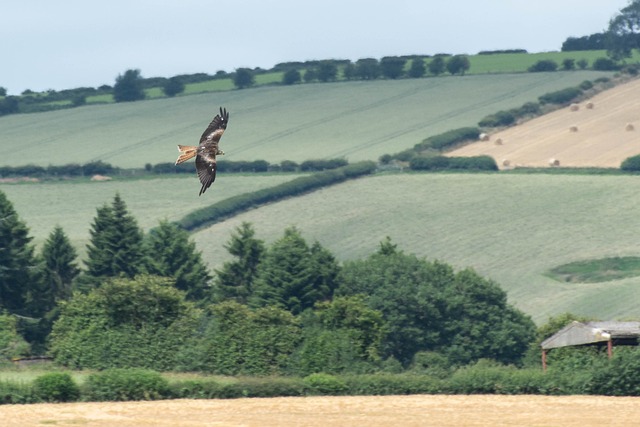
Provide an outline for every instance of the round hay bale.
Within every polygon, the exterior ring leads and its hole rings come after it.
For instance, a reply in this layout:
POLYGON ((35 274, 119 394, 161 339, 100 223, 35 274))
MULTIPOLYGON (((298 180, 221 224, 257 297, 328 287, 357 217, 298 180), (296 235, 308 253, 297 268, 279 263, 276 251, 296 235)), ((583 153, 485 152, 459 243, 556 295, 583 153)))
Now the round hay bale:
POLYGON ((586 103, 585 107, 588 109, 592 109, 594 108, 594 104, 593 102, 590 102, 586 103))
POLYGON ((503 159, 502 162, 501 162, 504 167, 509 167, 511 163, 509 159, 503 159))
POLYGON ((625 126, 625 130, 628 131, 634 131, 635 129, 634 125, 631 123, 627 123, 625 126))
POLYGON ((560 165, 560 161, 558 159, 552 158, 549 161, 549 166, 554 167, 556 167, 560 165))
POLYGON ((578 132, 578 127, 576 126, 572 126, 569 128, 570 132, 578 132))
POLYGON ((479 136, 479 139, 482 141, 489 141, 490 139, 490 138, 489 134, 485 133, 481 133, 479 136))
POLYGON ((579 104, 573 103, 570 106, 570 111, 574 112, 579 110, 580 108, 579 104))
POLYGON ((502 145, 503 143, 503 142, 502 138, 497 138, 494 143, 496 145, 502 145))

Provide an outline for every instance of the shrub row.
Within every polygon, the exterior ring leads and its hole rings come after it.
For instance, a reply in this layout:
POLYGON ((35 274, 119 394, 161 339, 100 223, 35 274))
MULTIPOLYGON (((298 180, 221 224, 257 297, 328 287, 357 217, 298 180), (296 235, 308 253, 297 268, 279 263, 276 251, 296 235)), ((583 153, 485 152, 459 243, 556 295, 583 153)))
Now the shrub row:
POLYGON ((4 166, 0 167, 0 177, 44 177, 48 176, 52 177, 61 176, 89 176, 97 174, 107 175, 118 171, 118 168, 101 161, 94 161, 83 165, 77 164, 71 164, 56 166, 51 165, 44 167, 35 165, 13 166, 4 166))
POLYGON ((492 127, 509 126, 515 123, 518 118, 534 115, 538 115, 541 111, 540 104, 536 102, 528 102, 519 107, 508 110, 503 110, 487 116, 481 120, 478 124, 481 127, 492 127))
POLYGON ((255 207, 264 204, 295 196, 327 186, 342 182, 346 180, 372 173, 377 169, 375 162, 361 162, 324 172, 319 172, 312 175, 297 178, 279 185, 249 193, 246 193, 226 199, 202 209, 197 210, 187 215, 177 223, 186 230, 192 230, 199 227, 217 222, 228 217, 255 207))
POLYGON ((581 87, 571 87, 548 93, 540 96, 539 100, 541 104, 566 104, 571 102, 577 99, 583 93, 581 87))
POLYGON ((150 400, 183 398, 200 399, 224 399, 248 397, 267 397, 337 395, 398 395, 421 394, 497 394, 514 395, 531 394, 554 395, 575 394, 622 395, 635 396, 640 395, 640 381, 635 373, 640 372, 640 360, 632 352, 615 357, 610 363, 601 364, 598 369, 586 370, 584 381, 574 381, 575 374, 573 370, 543 372, 540 368, 520 369, 485 360, 458 369, 450 377, 440 378, 417 372, 410 372, 398 374, 384 373, 341 376, 317 373, 304 377, 274 377, 202 378, 185 380, 169 381, 158 372, 141 369, 110 369, 90 374, 80 387, 67 372, 52 372, 41 375, 30 384, 4 381, 0 383, 0 404, 11 404, 45 402, 150 400), (621 370, 630 371, 624 378, 620 377, 621 370))
POLYGON ((636 172, 640 171, 640 155, 635 155, 637 156, 632 156, 627 158, 621 163, 621 167, 620 168, 624 171, 632 172, 636 172))
POLYGON ((463 157, 431 156, 417 156, 411 159, 409 167, 413 170, 439 171, 444 170, 464 170, 487 171, 494 171, 499 170, 494 158, 484 155, 483 156, 463 157))
POLYGON ((424 151, 429 149, 438 150, 442 150, 447 149, 466 141, 473 141, 477 140, 480 134, 480 130, 475 127, 465 127, 452 130, 427 138, 420 143, 413 147, 416 152, 424 151))

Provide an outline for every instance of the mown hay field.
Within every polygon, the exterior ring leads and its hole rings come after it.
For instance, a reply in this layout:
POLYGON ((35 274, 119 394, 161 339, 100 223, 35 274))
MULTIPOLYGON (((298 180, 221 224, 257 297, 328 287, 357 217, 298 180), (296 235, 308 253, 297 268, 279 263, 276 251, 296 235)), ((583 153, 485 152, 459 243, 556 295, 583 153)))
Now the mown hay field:
POLYGON ((637 235, 631 231, 640 229, 640 217, 637 213, 638 176, 555 175, 543 174, 420 174, 408 173, 372 176, 341 184, 300 197, 279 202, 242 214, 194 234, 195 241, 212 267, 219 267, 230 256, 223 247, 234 229, 244 221, 252 222, 258 237, 270 242, 282 236, 284 227, 296 225, 308 241, 318 240, 342 260, 363 258, 377 250, 379 242, 388 236, 404 251, 432 259, 440 259, 459 268, 472 267, 481 274, 498 282, 508 293, 510 301, 540 322, 565 311, 607 319, 640 317, 640 277, 600 283, 560 283, 544 275, 549 269, 573 261, 616 256, 638 255, 637 235))
POLYGON ((578 104, 573 108, 567 107, 493 134, 488 141, 477 142, 453 151, 448 155, 461 156, 490 155, 496 159, 499 167, 505 168, 504 159, 509 160, 509 167, 519 166, 532 167, 548 167, 551 158, 558 160, 560 166, 575 167, 593 166, 617 168, 628 157, 640 154, 640 80, 636 79, 603 92, 578 104), (495 144, 498 139, 502 140, 502 144, 495 144))
POLYGON ((10 115, 0 118, 0 157, 2 165, 57 165, 101 160, 122 167, 142 167, 148 163, 173 162, 176 157, 176 144, 195 144, 206 126, 221 105, 230 110, 230 124, 221 144, 228 160, 266 160, 273 163, 285 160, 301 161, 316 158, 345 157, 351 161, 376 160, 382 155, 402 151, 430 136, 458 127, 474 125, 486 115, 534 101, 542 94, 576 85, 585 80, 612 74, 592 71, 481 75, 366 82, 344 82, 287 86, 269 86, 119 104, 91 105, 78 108, 33 114, 10 115))
POLYGON ((573 427, 636 426, 640 415, 640 400, 636 397, 565 396, 507 396, 469 395, 449 396, 414 395, 410 396, 368 396, 261 398, 226 400, 180 400, 147 402, 126 402, 14 405, 0 406, 0 418, 4 427, 18 427, 52 425, 58 426, 81 425, 90 427, 113 426, 257 426, 264 427, 313 426, 324 427, 347 426, 437 426, 441 427, 478 426, 554 426, 573 427))

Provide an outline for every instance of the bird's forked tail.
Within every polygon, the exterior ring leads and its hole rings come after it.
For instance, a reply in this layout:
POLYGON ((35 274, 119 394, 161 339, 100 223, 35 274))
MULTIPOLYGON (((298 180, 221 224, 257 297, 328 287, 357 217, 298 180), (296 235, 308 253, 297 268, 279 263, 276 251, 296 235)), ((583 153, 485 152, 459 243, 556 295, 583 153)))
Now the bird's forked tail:
POLYGON ((178 149, 181 153, 175 163, 177 165, 186 161, 196 156, 197 152, 197 146, 190 146, 178 145, 178 149))

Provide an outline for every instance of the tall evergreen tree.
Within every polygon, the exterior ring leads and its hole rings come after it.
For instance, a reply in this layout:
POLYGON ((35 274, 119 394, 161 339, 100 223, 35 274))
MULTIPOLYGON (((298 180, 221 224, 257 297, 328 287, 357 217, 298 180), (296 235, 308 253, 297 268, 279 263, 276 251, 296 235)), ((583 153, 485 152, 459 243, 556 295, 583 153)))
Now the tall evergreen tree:
POLYGON ((131 278, 144 271, 144 261, 143 234, 135 219, 128 211, 125 203, 117 193, 112 204, 97 209, 97 214, 91 227, 90 234, 91 238, 85 263, 87 268, 86 275, 90 282, 95 284, 97 280, 107 277, 125 276, 131 278))
POLYGON ((0 191, 0 307, 10 311, 25 314, 25 308, 26 298, 37 277, 36 273, 36 261, 34 255, 34 248, 31 242, 32 238, 28 234, 28 228, 19 218, 11 203, 7 198, 4 193, 0 191))
POLYGON ((236 260, 224 263, 222 269, 216 271, 217 276, 215 286, 216 300, 221 301, 230 300, 234 300, 245 305, 253 292, 254 285, 257 275, 258 266, 262 260, 265 250, 263 241, 255 238, 255 232, 250 223, 244 221, 232 235, 230 241, 225 246, 228 252, 236 258, 236 260))
POLYGON ((317 243, 310 248, 298 230, 292 227, 285 230, 284 236, 273 244, 266 253, 264 260, 260 265, 254 294, 251 303, 258 306, 272 305, 287 309, 294 314, 298 314, 307 308, 311 307, 317 302, 330 299, 337 284, 336 278, 339 268, 334 257, 317 243))
POLYGON ((188 232, 165 220, 160 222, 159 226, 150 232, 146 239, 146 247, 152 256, 150 256, 147 268, 150 274, 168 277, 173 277, 175 281, 175 287, 185 292, 188 300, 201 300, 209 297, 210 283, 211 278, 202 259, 201 252, 197 251, 194 242, 189 240, 188 232))
POLYGON ((42 258, 44 265, 44 281, 47 289, 51 291, 54 301, 68 300, 71 295, 71 286, 73 281, 80 271, 76 263, 77 254, 64 231, 60 226, 56 226, 49 236, 42 248, 42 258))

